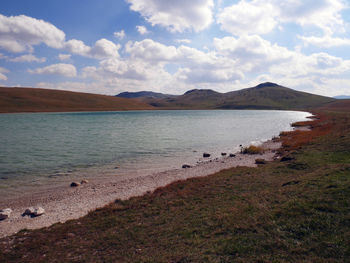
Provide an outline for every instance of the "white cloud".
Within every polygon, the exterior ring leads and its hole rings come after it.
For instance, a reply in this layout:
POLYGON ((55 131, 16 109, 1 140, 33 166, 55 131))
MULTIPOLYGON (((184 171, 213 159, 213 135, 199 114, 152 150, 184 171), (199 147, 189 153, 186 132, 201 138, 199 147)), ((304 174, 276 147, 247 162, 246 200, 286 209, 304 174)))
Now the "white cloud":
POLYGON ((85 43, 79 40, 73 39, 68 41, 65 44, 65 48, 70 52, 81 55, 81 56, 85 56, 93 58, 100 59, 112 57, 119 57, 119 55, 118 50, 119 50, 121 46, 117 45, 110 41, 106 39, 101 39, 97 41, 93 47, 90 47, 84 44, 85 43))
POLYGON ((71 54, 59 54, 58 57, 58 59, 62 61, 67 60, 69 60, 71 58, 71 54))
POLYGON ((336 32, 345 33, 345 24, 341 16, 341 11, 345 9, 347 5, 344 0, 321 0, 317 1, 309 0, 290 0, 286 1, 274 0, 240 0, 239 2, 221 10, 217 16, 217 22, 221 25, 221 29, 237 36, 245 34, 265 34, 270 32, 282 24, 287 23, 294 23, 302 26, 315 27, 322 30, 326 34, 330 35, 336 32))
POLYGON ((122 30, 118 32, 114 32, 114 36, 119 39, 123 39, 125 37, 125 33, 124 30, 122 30))
POLYGON ((249 36, 245 35, 238 38, 230 37, 225 37, 221 39, 215 38, 214 41, 214 45, 218 53, 219 54, 235 60, 237 64, 244 72, 253 72, 257 73, 268 69, 272 65, 281 63, 285 61, 290 61, 295 52, 290 51, 286 48, 273 44, 257 35, 249 36))
POLYGON ((33 70, 29 69, 28 72, 32 74, 39 74, 58 75, 66 77, 76 77, 77 73, 75 66, 71 64, 65 64, 61 63, 59 64, 55 64, 51 65, 41 68, 37 68, 33 70))
POLYGON ((35 56, 31 54, 27 54, 25 55, 24 55, 17 57, 9 59, 9 61, 14 62, 34 62, 41 63, 46 62, 46 58, 42 57, 43 58, 38 58, 35 56))
POLYGON ((174 41, 178 43, 190 44, 192 41, 189 39, 178 39, 174 41))
POLYGON ((214 6, 213 0, 194 0, 190 1, 186 0, 179 0, 175 1, 171 0, 126 0, 131 4, 129 9, 140 13, 152 26, 159 25, 166 28, 172 32, 182 32, 188 29, 192 29, 195 31, 200 31, 208 27, 213 22, 212 14, 212 10, 214 6))
POLYGON ((140 58, 144 60, 155 62, 156 61, 168 61, 174 59, 177 55, 177 51, 176 47, 172 46, 167 46, 162 44, 158 42, 156 42, 151 39, 146 39, 139 42, 136 41, 134 42, 129 41, 126 45, 125 49, 127 53, 129 53, 132 58, 140 58))
POLYGON ((145 26, 136 26, 136 28, 139 34, 144 35, 149 33, 149 32, 145 26))
POLYGON ((350 46, 350 39, 348 38, 342 38, 334 37, 327 35, 326 36, 320 37, 310 36, 312 37, 299 36, 299 38, 303 41, 305 46, 311 45, 323 48, 337 47, 344 46, 350 46))
POLYGON ((8 79, 6 75, 4 74, 9 73, 9 70, 5 69, 7 68, 0 67, 0 80, 7 80, 8 79))
POLYGON ((1 37, 0 42, 0 48, 6 50, 10 52, 23 52, 27 50, 31 50, 32 45, 37 45, 44 42, 47 46, 54 48, 62 48, 65 40, 65 33, 51 24, 47 22, 23 15, 6 17, 6 16, 0 14, 0 33, 1 37))
POLYGON ((234 5, 225 8, 218 14, 217 18, 217 22, 221 25, 221 29, 230 33, 234 35, 251 34, 264 34, 268 33, 274 29, 277 24, 276 17, 276 8, 268 1, 241 1, 234 5))

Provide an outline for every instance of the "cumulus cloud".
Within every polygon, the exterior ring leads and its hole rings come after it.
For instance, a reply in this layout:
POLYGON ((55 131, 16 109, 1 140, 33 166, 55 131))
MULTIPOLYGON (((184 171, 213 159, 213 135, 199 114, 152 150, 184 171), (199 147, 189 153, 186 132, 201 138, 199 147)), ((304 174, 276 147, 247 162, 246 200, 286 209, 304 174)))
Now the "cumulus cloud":
POLYGON ((0 80, 7 80, 8 79, 6 75, 4 74, 9 73, 9 70, 5 69, 7 68, 0 67, 0 80))
POLYGON ((100 59, 111 57, 119 57, 119 53, 118 50, 119 50, 121 46, 117 45, 110 41, 106 39, 101 39, 97 41, 93 47, 88 47, 90 46, 85 45, 83 41, 82 41, 74 39, 67 41, 65 44, 65 48, 70 52, 84 56, 100 59))
POLYGON ((174 1, 172 0, 127 0, 130 4, 130 9, 140 13, 152 26, 159 25, 166 28, 172 32, 182 32, 188 29, 192 29, 195 31, 200 31, 208 27, 212 23, 213 19, 212 10, 214 6, 213 0, 191 0, 193 1, 181 0, 174 1))
MULTIPOLYGON (((10 52, 17 53, 26 51, 33 52, 33 46, 43 43, 52 48, 59 49, 65 49, 72 53, 93 58, 100 59, 111 57, 120 57, 118 52, 120 46, 104 38, 97 41, 93 47, 85 45, 84 41, 73 39, 66 41, 65 38, 65 33, 48 22, 23 15, 7 17, 0 14, 0 48, 10 52)), ((28 60, 39 62, 34 56, 25 55, 19 60, 30 61, 28 60)))
POLYGON ((294 23, 303 26, 315 27, 322 30, 325 34, 332 34, 335 32, 344 32, 345 28, 345 24, 341 16, 341 11, 346 8, 346 4, 344 0, 325 0, 315 1, 309 0, 305 1, 295 0, 282 1, 278 0, 242 0, 237 3, 224 8, 217 14, 217 21, 220 25, 222 30, 238 36, 244 34, 265 34, 270 32, 283 23, 294 23))
POLYGON ((313 45, 321 48, 339 47, 342 46, 350 46, 350 39, 348 38, 344 38, 334 37, 327 35, 326 36, 320 37, 310 36, 312 37, 299 36, 299 38, 303 41, 305 46, 313 45))
POLYGON ((221 25, 221 29, 230 33, 234 35, 251 34, 264 34, 268 33, 274 29, 277 24, 276 17, 276 8, 268 1, 255 1, 249 2, 245 1, 241 1, 234 5, 225 8, 218 14, 217 18, 217 22, 221 25))
POLYGON ((46 58, 42 57, 43 58, 38 58, 35 56, 31 54, 28 54, 24 55, 9 59, 9 61, 14 62, 34 62, 41 63, 46 62, 46 58))
POLYGON ((149 32, 145 26, 136 26, 136 28, 139 34, 144 35, 149 33, 149 32))
POLYGON ((243 71, 250 72, 254 71, 256 73, 263 71, 267 69, 272 65, 281 63, 285 61, 290 61, 294 54, 294 53, 286 48, 273 44, 257 35, 247 36, 249 35, 245 35, 238 38, 230 37, 225 37, 221 39, 217 38, 214 39, 214 45, 217 51, 220 55, 228 57, 234 59, 243 71))
POLYGON ((125 37, 125 33, 124 30, 122 30, 118 32, 114 32, 114 36, 119 39, 123 39, 125 37))
POLYGON ((62 61, 67 60, 69 60, 71 58, 71 54, 59 54, 58 57, 58 59, 62 61))
POLYGON ((47 66, 46 67, 33 69, 34 70, 29 69, 28 72, 32 74, 37 74, 54 75, 58 75, 66 77, 76 77, 77 73, 77 71, 74 65, 70 64, 58 63, 60 64, 55 64, 47 66))
POLYGON ((1 37, 0 42, 0 48, 4 49, 10 52, 23 52, 27 50, 31 50, 32 45, 37 45, 44 42, 47 46, 54 48, 62 48, 65 40, 65 33, 51 24, 42 20, 37 19, 23 15, 6 17, 6 16, 0 14, 0 33, 1 37))

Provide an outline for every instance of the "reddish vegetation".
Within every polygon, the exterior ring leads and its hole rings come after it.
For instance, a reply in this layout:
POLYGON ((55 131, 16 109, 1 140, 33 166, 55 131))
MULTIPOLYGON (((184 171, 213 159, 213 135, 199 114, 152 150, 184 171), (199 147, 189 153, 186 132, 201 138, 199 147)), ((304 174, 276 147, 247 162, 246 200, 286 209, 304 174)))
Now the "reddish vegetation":
POLYGON ((120 98, 111 96, 100 95, 67 91, 42 89, 26 88, 8 88, 0 87, 0 113, 21 112, 53 112, 76 111, 107 111, 130 110, 140 110, 153 109, 153 107, 137 100, 120 98))
POLYGON ((315 138, 327 134, 331 131, 332 127, 329 123, 324 124, 327 120, 328 116, 321 114, 317 116, 317 119, 302 122, 298 122, 293 125, 295 127, 299 127, 308 126, 312 128, 311 130, 300 130, 285 132, 280 133, 283 148, 288 151, 298 149, 303 145, 310 142, 315 138))

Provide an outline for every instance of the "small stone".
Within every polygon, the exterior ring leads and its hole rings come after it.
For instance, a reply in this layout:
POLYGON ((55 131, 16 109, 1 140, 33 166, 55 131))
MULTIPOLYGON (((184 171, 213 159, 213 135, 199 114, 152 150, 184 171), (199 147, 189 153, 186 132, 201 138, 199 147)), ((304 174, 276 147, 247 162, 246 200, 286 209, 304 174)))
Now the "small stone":
POLYGON ((76 187, 80 186, 80 183, 78 182, 73 182, 69 185, 72 187, 76 187))
POLYGON ((10 217, 11 213, 12 213, 12 209, 8 208, 0 210, 0 220, 4 220, 10 217))
POLYGON ((222 156, 226 156, 228 154, 224 152, 221 153, 222 156))
POLYGON ((39 207, 31 207, 27 208, 23 214, 21 215, 24 216, 37 217, 42 215, 46 212, 45 211, 42 207, 38 206, 39 207))
POLYGON ((30 207, 26 209, 22 215, 24 216, 28 215, 26 216, 32 216, 35 211, 34 207, 30 207))
POLYGON ((87 184, 89 181, 85 179, 81 181, 81 184, 87 184))
POLYGON ((281 158, 280 161, 280 162, 284 162, 294 160, 294 158, 289 156, 285 156, 281 158))
POLYGON ((237 156, 235 154, 231 153, 230 152, 229 157, 232 157, 230 158, 237 156))
POLYGON ((208 153, 203 153, 203 157, 206 158, 210 157, 211 155, 208 153))
POLYGON ((263 159, 256 159, 255 162, 257 164, 266 164, 266 161, 263 159))
POLYGON ((191 168, 191 166, 187 164, 185 164, 181 166, 183 167, 181 168, 191 168))
POLYGON ((45 210, 41 207, 40 206, 35 208, 33 213, 32 214, 33 217, 41 216, 42 215, 45 213, 45 210))

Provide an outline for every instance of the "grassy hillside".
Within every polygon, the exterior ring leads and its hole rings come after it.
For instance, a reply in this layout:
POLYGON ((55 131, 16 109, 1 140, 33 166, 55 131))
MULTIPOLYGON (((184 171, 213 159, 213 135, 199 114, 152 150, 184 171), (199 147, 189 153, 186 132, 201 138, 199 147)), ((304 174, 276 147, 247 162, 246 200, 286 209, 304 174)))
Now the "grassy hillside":
POLYGON ((297 91, 271 83, 264 83, 255 87, 226 93, 219 93, 212 90, 191 90, 182 95, 165 98, 154 98, 144 97, 141 100, 153 106, 161 108, 180 109, 282 109, 286 110, 301 109, 305 109, 323 105, 336 100, 336 99, 297 91))
POLYGON ((0 240, 0 262, 348 262, 350 254, 350 100, 337 107, 336 103, 329 108, 314 110, 320 118, 311 123, 312 130, 282 133, 283 147, 280 154, 290 157, 283 161, 274 161, 256 168, 240 168, 229 169, 207 177, 177 182, 144 196, 125 201, 118 200, 106 207, 90 213, 86 217, 40 230, 30 231, 23 231, 14 236, 0 240))
POLYGON ((103 111, 126 110, 152 109, 153 107, 145 103, 136 100, 100 95, 56 90, 25 88, 10 88, 0 87, 0 112, 4 113, 7 112, 45 112, 68 111, 103 111))
POLYGON ((217 107, 222 108, 229 108, 233 109, 238 108, 249 108, 258 109, 262 108, 285 109, 303 109, 315 107, 323 105, 332 101, 335 99, 298 91, 297 91, 271 83, 264 83, 255 87, 232 92, 226 93, 225 96, 225 102, 217 107))

